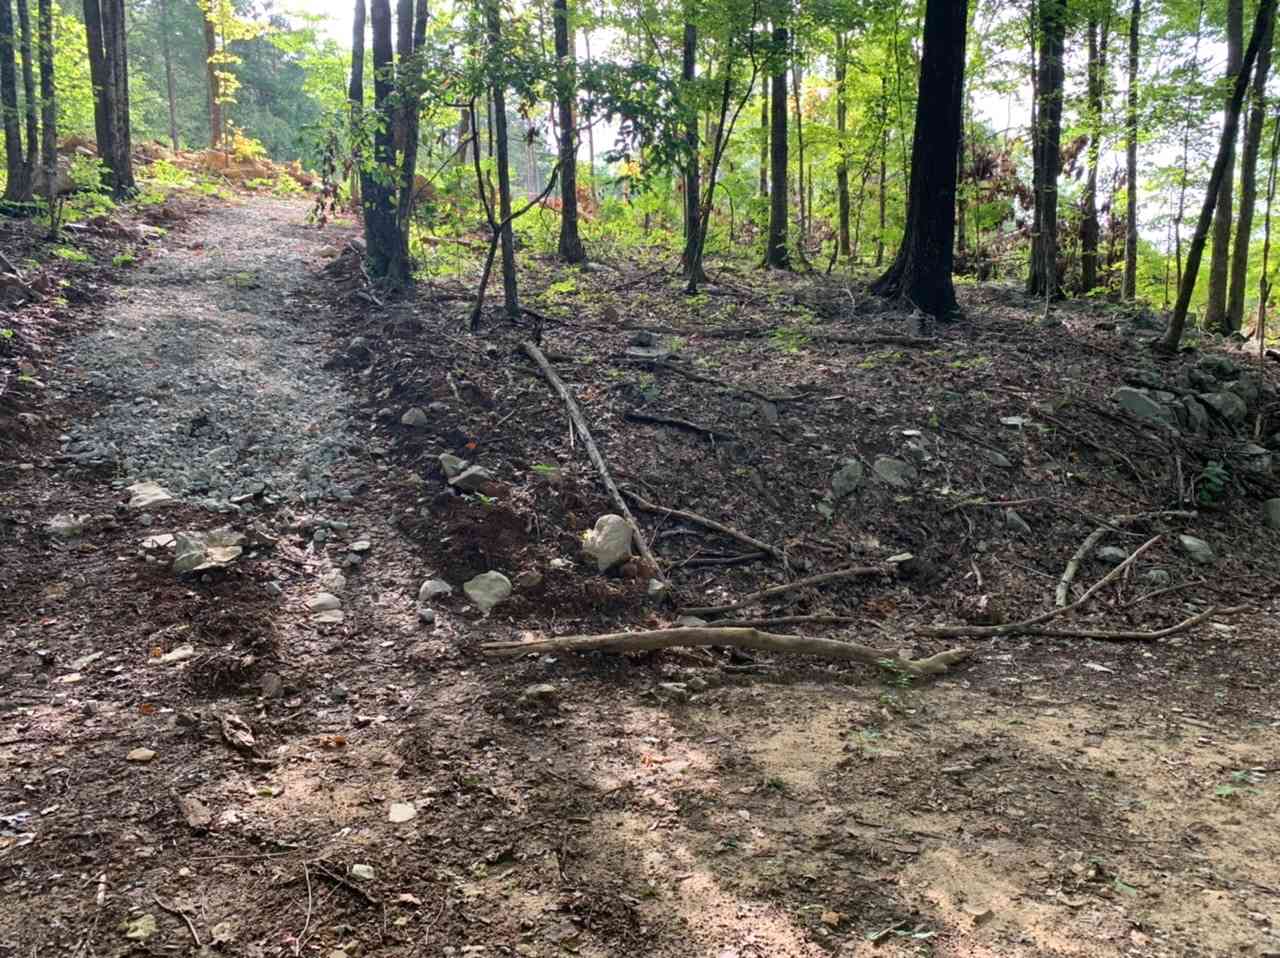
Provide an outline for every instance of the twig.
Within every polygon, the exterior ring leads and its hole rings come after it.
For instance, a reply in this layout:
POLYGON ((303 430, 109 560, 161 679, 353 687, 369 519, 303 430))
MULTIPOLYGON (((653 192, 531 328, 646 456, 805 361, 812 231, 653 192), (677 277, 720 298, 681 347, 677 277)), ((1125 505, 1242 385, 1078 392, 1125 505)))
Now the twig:
POLYGON ((784 625, 809 624, 814 625, 838 625, 853 624, 863 621, 855 617, 830 615, 798 615, 769 618, 721 620, 708 623, 706 627, 713 628, 766 628, 784 625))
POLYGON ((317 866, 317 874, 354 893, 372 905, 381 905, 381 901, 350 881, 326 868, 321 861, 312 862, 317 866))
POLYGON ((769 558, 768 554, 764 552, 753 552, 736 555, 720 556, 692 556, 680 564, 685 567, 722 566, 727 566, 745 564, 769 558))
POLYGON ((1038 616, 1018 622, 995 626, 976 626, 953 624, 938 626, 921 626, 914 630, 916 634, 939 637, 960 636, 992 636, 1025 633, 1032 628, 1083 606, 1104 586, 1119 576, 1137 560, 1142 554, 1159 540, 1161 536, 1155 536, 1142 545, 1092 587, 1077 601, 1069 605, 1055 608, 1038 616))
POLYGON ((521 347, 539 367, 547 380, 566 406, 571 423, 586 445, 588 454, 612 500, 623 517, 631 527, 638 549, 659 580, 665 582, 659 563, 645 539, 639 526, 611 475, 608 466, 593 439, 584 417, 574 398, 538 346, 530 341, 524 341, 521 347))
POLYGON ((185 911, 165 904, 158 896, 153 893, 152 897, 156 904, 163 910, 173 915, 181 917, 184 921, 190 933, 196 948, 200 949, 202 945, 195 926, 192 920, 185 911))
POLYGON ((1022 633, 1048 637, 1081 638, 1102 641, 1147 641, 1160 639, 1189 629, 1216 615, 1222 616, 1238 614, 1250 610, 1248 606, 1229 607, 1220 609, 1212 606, 1206 610, 1165 629, 1148 632, 1134 631, 1097 631, 1087 630, 1031 628, 1022 633))
POLYGON ((634 652, 681 646, 729 646, 785 653, 808 654, 836 660, 851 661, 905 671, 917 675, 933 675, 945 673, 950 666, 967 659, 970 650, 959 648, 946 651, 918 660, 903 659, 892 653, 857 644, 830 639, 763 632, 753 628, 695 627, 645 631, 573 636, 538 640, 491 643, 480 646, 483 653, 495 656, 512 656, 553 651, 587 651, 634 652))
POLYGON ((700 382, 720 387, 744 395, 770 402, 789 402, 800 401, 807 397, 801 394, 770 394, 748 387, 735 385, 713 377, 700 374, 669 361, 631 357, 617 357, 613 362, 645 365, 670 371, 696 382, 700 382))
POLYGON ((1128 609, 1141 603, 1157 597, 1163 595, 1199 585, 1207 584, 1205 579, 1198 579, 1196 580, 1172 585, 1146 593, 1134 599, 1119 608, 1124 609, 1128 609))
POLYGON ((714 439, 718 439, 726 441, 737 441, 737 437, 730 433, 725 433, 711 427, 703 426, 685 419, 649 414, 632 410, 624 413, 624 418, 631 421, 673 426, 702 434, 714 439))
POLYGON ((852 567, 805 578, 750 594, 733 603, 719 606, 686 608, 681 611, 685 614, 695 615, 718 614, 736 610, 779 595, 809 586, 814 586, 828 582, 866 576, 886 576, 891 574, 890 568, 883 566, 852 567))
POLYGON ((774 557, 785 565, 787 561, 783 550, 702 515, 690 511, 671 508, 652 503, 628 489, 622 490, 622 494, 633 501, 640 510, 679 518, 702 526, 727 536, 753 549, 764 552, 774 557))
POLYGON ((1069 560, 1060 579, 1055 592, 1055 604, 1060 607, 1066 605, 1070 586, 1076 575, 1082 562, 1091 551, 1106 534, 1108 530, 1103 526, 1092 531, 1081 544, 1069 560))
POLYGON ((307 894, 307 907, 306 916, 303 928, 297 937, 294 944, 294 952, 295 958, 299 956, 311 921, 313 908, 313 895, 308 863, 304 859, 303 863, 307 894))

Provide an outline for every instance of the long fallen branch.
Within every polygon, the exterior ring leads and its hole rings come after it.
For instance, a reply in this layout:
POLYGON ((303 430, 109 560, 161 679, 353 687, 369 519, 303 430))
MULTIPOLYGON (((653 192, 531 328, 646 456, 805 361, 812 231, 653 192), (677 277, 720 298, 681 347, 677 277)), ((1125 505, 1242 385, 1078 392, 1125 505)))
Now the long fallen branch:
POLYGON ((938 637, 949 636, 993 636, 1026 633, 1035 627, 1083 606, 1102 588, 1120 575, 1162 537, 1155 536, 1142 545, 1091 588, 1077 601, 1069 605, 1055 608, 1038 616, 1018 622, 994 626, 975 626, 964 624, 953 624, 938 626, 920 626, 914 630, 916 634, 938 637))
POLYGON ((768 618, 720 620, 708 623, 705 627, 721 629, 728 628, 748 628, 767 629, 783 625, 807 624, 812 625, 846 625, 859 623, 864 620, 850 616, 822 615, 796 615, 768 618))
POLYGON ((787 561, 783 550, 695 512, 667 507, 649 502, 631 490, 621 490, 622 495, 630 499, 643 511, 682 519, 715 531, 735 540, 757 551, 763 551, 777 559, 785 565, 787 561))
POLYGON ((732 434, 708 426, 704 426, 686 419, 645 413, 635 410, 631 410, 624 413, 624 418, 630 421, 670 426, 698 433, 713 439, 717 439, 725 441, 737 441, 738 437, 732 434))
POLYGON ((953 665, 966 659, 971 651, 961 648, 948 650, 923 659, 904 659, 891 653, 858 644, 829 639, 764 632, 751 628, 688 627, 671 629, 572 636, 528 641, 490 643, 480 646, 484 654, 495 656, 516 656, 531 653, 560 652, 607 651, 615 653, 645 651, 674 647, 730 646, 763 651, 813 655, 835 660, 851 661, 898 670, 917 675, 942 675, 953 665))
POLYGON ((587 448, 588 454, 613 502, 630 526, 638 549, 659 580, 665 582, 659 563, 645 539, 640 528, 613 479, 606 463, 592 437, 586 421, 574 398, 538 346, 529 340, 522 343, 523 351, 538 365, 546 379, 565 404, 570 418, 587 448))
POLYGON ((1197 514, 1176 510, 1159 512, 1117 515, 1107 519, 1098 518, 1099 526, 1082 543, 1069 560, 1055 592, 1055 604, 1060 607, 1066 606, 1070 587, 1082 563, 1097 543, 1111 530, 1121 530, 1123 526, 1165 517, 1194 518, 1197 514))
POLYGON ((1156 640, 1185 631, 1215 616, 1228 616, 1250 611, 1250 607, 1244 606, 1221 608, 1212 606, 1204 611, 1163 629, 1151 631, 1108 631, 1043 628, 1033 627, 1027 630, 1023 634, 1051 637, 1091 639, 1101 641, 1147 641, 1156 640))
POLYGON ((683 614, 699 616, 720 614, 736 610, 801 588, 823 584, 828 582, 866 576, 885 576, 893 574, 887 566, 878 566, 864 567, 851 567, 797 580, 750 594, 733 603, 718 606, 685 608, 681 610, 683 614))

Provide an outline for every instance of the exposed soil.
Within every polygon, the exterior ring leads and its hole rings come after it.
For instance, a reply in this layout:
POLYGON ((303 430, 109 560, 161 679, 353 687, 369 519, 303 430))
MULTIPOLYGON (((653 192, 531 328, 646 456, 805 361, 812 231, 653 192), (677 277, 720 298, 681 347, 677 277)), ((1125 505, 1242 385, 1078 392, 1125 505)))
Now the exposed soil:
MULTIPOLYGON (((726 273, 711 294, 688 299, 656 265, 569 272, 528 257, 527 303, 546 318, 542 344, 572 388, 617 479, 655 503, 691 509, 786 549, 790 565, 735 560, 744 547, 692 525, 639 513, 673 586, 656 600, 637 564, 603 576, 581 557, 581 534, 611 507, 557 399, 518 348, 534 331, 489 314, 481 337, 462 330, 464 286, 423 284, 415 303, 379 305, 342 249, 350 228, 304 229, 301 204, 256 200, 218 207, 178 230, 117 290, 62 325, 86 336, 48 345, 34 423, 7 434, 0 483, 0 955, 195 954, 199 944, 232 955, 816 956, 821 955, 1161 956, 1280 953, 1280 853, 1274 592, 1280 538, 1257 518, 1275 481, 1238 465, 1244 435, 1180 436, 1122 415, 1105 397, 1136 374, 1174 384, 1194 355, 1155 365, 1139 345, 1095 324, 1124 322, 1096 307, 1062 307, 1065 329, 1040 328, 1039 306, 1004 288, 965 291, 968 320, 920 346, 910 321, 834 280, 726 273), (156 309, 167 295, 195 295, 191 328, 214 370, 262 335, 248 384, 191 376, 188 390, 152 390, 135 436, 117 429, 117 460, 166 467, 149 430, 202 404, 219 421, 266 401, 259 442, 284 449, 267 488, 233 504, 185 488, 183 502, 150 512, 127 509, 126 481, 157 476, 69 459, 60 435, 95 429, 93 397, 108 388, 127 400, 133 371, 88 373, 58 361, 141 325, 163 340, 184 335, 183 309, 156 309), (485 658, 483 642, 666 625, 686 606, 715 604, 791 578, 910 553, 897 572, 793 593, 750 616, 838 615, 849 624, 787 627, 924 655, 964 641, 974 657, 932 682, 795 657, 710 651, 485 658), (1101 516, 1189 509, 1208 461, 1227 463, 1229 478, 1195 514, 1139 521, 1103 540, 1129 549, 1161 533, 1133 570, 1062 627, 1152 631, 1214 605, 1252 608, 1160 640, 1111 642, 1062 637, 920 638, 913 627, 971 618, 977 605, 1015 620, 1048 609, 1065 563, 1101 516), (180 577, 146 537, 228 525, 256 536, 228 567, 180 577), (460 594, 465 579, 493 568, 519 583, 514 597, 484 618, 460 594), (437 456, 450 451, 493 471, 484 494, 463 498, 447 488, 437 456), (895 490, 869 477, 877 455, 905 456, 917 444, 915 485, 895 490), (828 501, 832 473, 853 456, 867 464, 868 479, 849 500, 828 501), (458 589, 420 622, 417 588, 432 575, 458 589), (638 327, 673 354, 665 366, 626 357, 638 327), (1176 542, 1181 531, 1210 541, 1218 562, 1197 567, 1176 542), (340 598, 344 622, 322 623, 305 603, 324 590, 340 598), (634 411, 691 421, 717 434, 626 419, 634 411), (323 485, 287 467, 332 454, 323 485), (78 538, 50 534, 51 519, 87 516, 78 538), (993 503, 1014 501, 1033 533, 1020 535, 993 503), (829 337, 901 336, 903 345, 835 343, 829 337), (1179 589, 1161 594, 1141 576, 1162 568, 1179 589), (425 426, 399 422, 412 406, 428 412, 425 426)), ((182 377, 177 351, 149 348, 155 378, 182 377)), ((207 437, 189 429, 170 451, 206 454, 207 437)), ((1086 561, 1075 596, 1107 571, 1086 561)))

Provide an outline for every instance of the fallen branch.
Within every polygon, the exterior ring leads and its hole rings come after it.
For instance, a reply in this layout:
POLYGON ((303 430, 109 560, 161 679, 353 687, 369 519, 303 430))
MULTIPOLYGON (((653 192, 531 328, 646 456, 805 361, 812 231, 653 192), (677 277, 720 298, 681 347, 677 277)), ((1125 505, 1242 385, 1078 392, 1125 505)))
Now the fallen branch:
POLYGON ((752 593, 733 603, 719 606, 687 608, 682 609, 682 613, 696 616, 719 614, 736 610, 779 595, 809 586, 814 586, 834 581, 866 576, 883 576, 892 574, 888 567, 880 566, 871 567, 851 567, 798 580, 752 593))
POLYGON ((796 615, 770 618, 719 620, 706 624, 710 628, 767 628, 784 625, 808 624, 813 625, 841 625, 854 624, 863 621, 855 617, 830 615, 796 615))
POLYGON ((800 401, 807 397, 803 395, 793 394, 772 395, 749 387, 735 385, 716 378, 698 373, 671 362, 662 360, 631 357, 616 357, 613 362, 643 365, 668 370, 691 380, 717 386, 739 394, 775 403, 779 402, 800 401))
POLYGON ((1069 605, 1055 608, 1038 616, 1018 622, 994 626, 975 626, 960 624, 953 624, 938 626, 920 626, 913 630, 916 634, 937 637, 962 636, 993 636, 1026 633, 1035 627, 1083 606, 1102 588, 1120 575, 1136 561, 1142 554, 1159 540, 1161 536, 1155 536, 1142 545, 1091 588, 1077 601, 1069 605))
POLYGON ((621 490, 622 494, 634 502, 643 511, 679 518, 723 534, 755 550, 767 553, 786 565, 787 561, 784 552, 780 549, 723 524, 694 512, 666 507, 649 502, 631 490, 621 490))
POLYGON ((516 656, 530 653, 595 651, 626 652, 647 651, 678 646, 724 646, 793 654, 808 654, 841 661, 854 661, 920 675, 942 675, 952 665, 967 659, 970 650, 959 648, 945 651, 923 659, 912 660, 866 646, 830 639, 763 632, 753 628, 690 627, 645 631, 572 636, 521 642, 501 642, 482 645, 481 652, 495 656, 516 656))
POLYGON ((163 910, 171 914, 182 918, 186 925, 193 940, 196 949, 199 950, 202 945, 193 921, 185 911, 165 904, 158 896, 153 893, 153 901, 163 910))
POLYGON ((315 867, 316 874, 329 880, 337 885, 350 891, 371 905, 381 905, 382 903, 380 899, 370 894, 360 887, 342 876, 328 869, 321 860, 317 860, 309 863, 315 867))
POLYGON ((736 555, 718 556, 706 556, 694 555, 679 564, 683 567, 728 566, 745 564, 769 558, 769 554, 762 552, 753 552, 736 555))
POLYGON ((685 419, 648 414, 633 410, 624 413, 624 418, 631 421, 671 426, 705 435, 713 439, 718 439, 726 441, 737 441, 737 437, 732 434, 719 431, 711 427, 703 426, 685 419))
POLYGON ((546 379, 565 404, 572 422, 587 448, 589 456, 619 512, 631 527, 637 547, 657 578, 665 583, 658 560, 647 543, 636 520, 628 507, 610 473, 608 466, 593 439, 588 426, 576 401, 537 345, 530 341, 524 341, 521 348, 538 365, 546 379))
POLYGON ((1069 560, 1057 586, 1055 594, 1055 604, 1060 607, 1067 604, 1069 590, 1082 562, 1109 530, 1104 527, 1099 527, 1092 532, 1081 544, 1069 560))
POLYGON ((1106 631, 1033 628, 1026 630, 1023 634, 1051 637, 1080 638, 1102 641, 1147 641, 1156 640, 1185 631, 1215 616, 1227 616, 1249 611, 1250 607, 1244 606, 1221 608, 1211 606, 1206 610, 1165 629, 1147 632, 1137 631, 1106 631))

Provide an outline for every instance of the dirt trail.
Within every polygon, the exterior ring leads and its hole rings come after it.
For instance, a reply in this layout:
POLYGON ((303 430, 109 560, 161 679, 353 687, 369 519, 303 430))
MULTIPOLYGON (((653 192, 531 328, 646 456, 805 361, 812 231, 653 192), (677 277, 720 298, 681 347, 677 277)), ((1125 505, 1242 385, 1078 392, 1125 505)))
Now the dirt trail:
POLYGON ((299 204, 259 201, 219 209, 173 239, 115 295, 99 331, 67 348, 79 368, 46 412, 72 443, 51 436, 23 451, 31 470, 5 470, 0 487, 9 518, 0 539, 0 955, 197 954, 196 941, 231 955, 553 955, 742 958, 831 955, 1152 956, 1280 953, 1280 798, 1275 786, 1280 722, 1271 664, 1244 665, 1265 619, 1148 648, 1007 640, 986 647, 954 677, 912 688, 859 670, 781 661, 744 675, 676 655, 549 657, 494 665, 475 654, 481 640, 519 637, 536 597, 484 620, 459 598, 439 603, 434 624, 420 623, 415 600, 423 578, 443 573, 404 532, 404 503, 438 498, 421 469, 395 464, 358 416, 360 374, 325 370, 351 337, 310 276, 344 234, 303 229, 299 204), (143 538, 224 525, 260 535, 229 568, 178 578, 143 538), (128 481, 165 481, 184 501, 155 511, 126 510, 128 481), (47 528, 57 514, 86 516, 81 535, 61 539, 47 528), (307 603, 323 592, 337 597, 343 621, 326 623, 307 603), (229 716, 250 727, 253 746, 228 741, 229 716), (553 684, 547 700, 521 701, 533 683, 553 684), (195 657, 170 666, 157 660, 189 644, 195 657), (1217 649, 1232 663, 1223 674, 1203 670, 1217 649))

